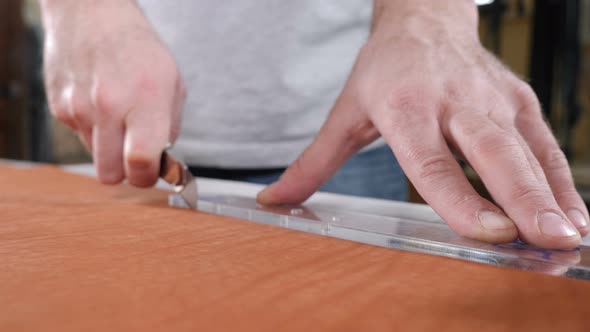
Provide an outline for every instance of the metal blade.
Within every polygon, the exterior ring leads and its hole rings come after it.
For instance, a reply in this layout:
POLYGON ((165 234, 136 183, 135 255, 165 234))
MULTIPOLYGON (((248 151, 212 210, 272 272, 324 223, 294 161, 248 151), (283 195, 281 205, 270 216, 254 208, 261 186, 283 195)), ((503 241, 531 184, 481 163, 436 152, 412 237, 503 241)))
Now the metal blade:
MULTIPOLYGON (((197 209, 197 203, 198 199, 197 190, 196 180, 187 168, 185 170, 185 177, 187 180, 183 187, 182 187, 180 191, 177 191, 183 198, 184 200, 191 209, 197 209)), ((175 189, 176 190, 176 186, 175 189)))

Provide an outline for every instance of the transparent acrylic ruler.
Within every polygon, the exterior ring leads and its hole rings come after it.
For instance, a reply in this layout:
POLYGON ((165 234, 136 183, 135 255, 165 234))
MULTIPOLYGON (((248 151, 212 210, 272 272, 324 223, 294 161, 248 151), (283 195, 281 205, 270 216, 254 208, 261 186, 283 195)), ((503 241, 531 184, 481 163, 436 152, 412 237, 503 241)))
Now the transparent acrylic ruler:
MULTIPOLYGON (((467 239, 456 235, 446 224, 437 222, 362 213, 313 209, 302 207, 264 207, 257 205, 254 199, 235 196, 200 196, 198 202, 198 210, 214 214, 228 216, 265 224, 378 246, 442 256, 488 264, 586 280, 590 280, 590 246, 584 245, 572 250, 548 250, 536 248, 521 242, 502 244, 489 244, 467 239)), ((170 195, 169 205, 180 207, 188 207, 179 195, 170 195)))

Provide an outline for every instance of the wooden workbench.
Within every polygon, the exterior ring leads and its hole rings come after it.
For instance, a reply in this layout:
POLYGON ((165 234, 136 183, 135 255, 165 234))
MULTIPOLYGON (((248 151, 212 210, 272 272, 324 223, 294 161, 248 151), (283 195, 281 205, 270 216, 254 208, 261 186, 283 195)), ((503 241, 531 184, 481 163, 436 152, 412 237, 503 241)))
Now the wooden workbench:
POLYGON ((102 186, 93 179, 65 173, 57 168, 46 167, 23 169, 0 166, 0 331, 367 331, 590 331, 590 282, 506 269, 420 254, 399 251, 334 239, 166 206, 166 193, 161 191, 102 186))

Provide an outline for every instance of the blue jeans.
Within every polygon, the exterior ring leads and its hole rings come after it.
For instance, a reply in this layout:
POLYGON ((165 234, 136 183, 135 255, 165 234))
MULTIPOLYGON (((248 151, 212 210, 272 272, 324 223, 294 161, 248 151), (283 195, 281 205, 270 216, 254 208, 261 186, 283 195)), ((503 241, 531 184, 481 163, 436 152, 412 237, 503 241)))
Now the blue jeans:
MULTIPOLYGON (((401 201, 407 201, 408 197, 408 191, 406 179, 400 166, 391 150, 387 145, 357 154, 347 161, 343 166, 325 185, 321 187, 320 191, 342 194, 375 198, 387 199, 401 201)), ((249 176, 239 179, 243 181, 260 184, 269 184, 277 180, 283 172, 281 170, 271 174, 249 176)))

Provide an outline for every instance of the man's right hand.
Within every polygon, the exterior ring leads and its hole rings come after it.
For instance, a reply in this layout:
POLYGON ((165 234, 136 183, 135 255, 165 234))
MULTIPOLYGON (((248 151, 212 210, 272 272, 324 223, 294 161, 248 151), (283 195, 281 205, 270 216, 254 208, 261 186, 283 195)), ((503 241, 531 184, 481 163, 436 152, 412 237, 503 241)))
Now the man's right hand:
POLYGON ((176 63, 133 0, 104 0, 100 1, 78 0, 40 0, 46 33, 44 55, 45 78, 50 110, 58 119, 77 132, 86 146, 92 153, 100 182, 111 184, 119 183, 126 178, 130 184, 142 187, 153 185, 157 179, 160 154, 167 143, 175 140, 179 130, 181 113, 186 94, 176 63))

